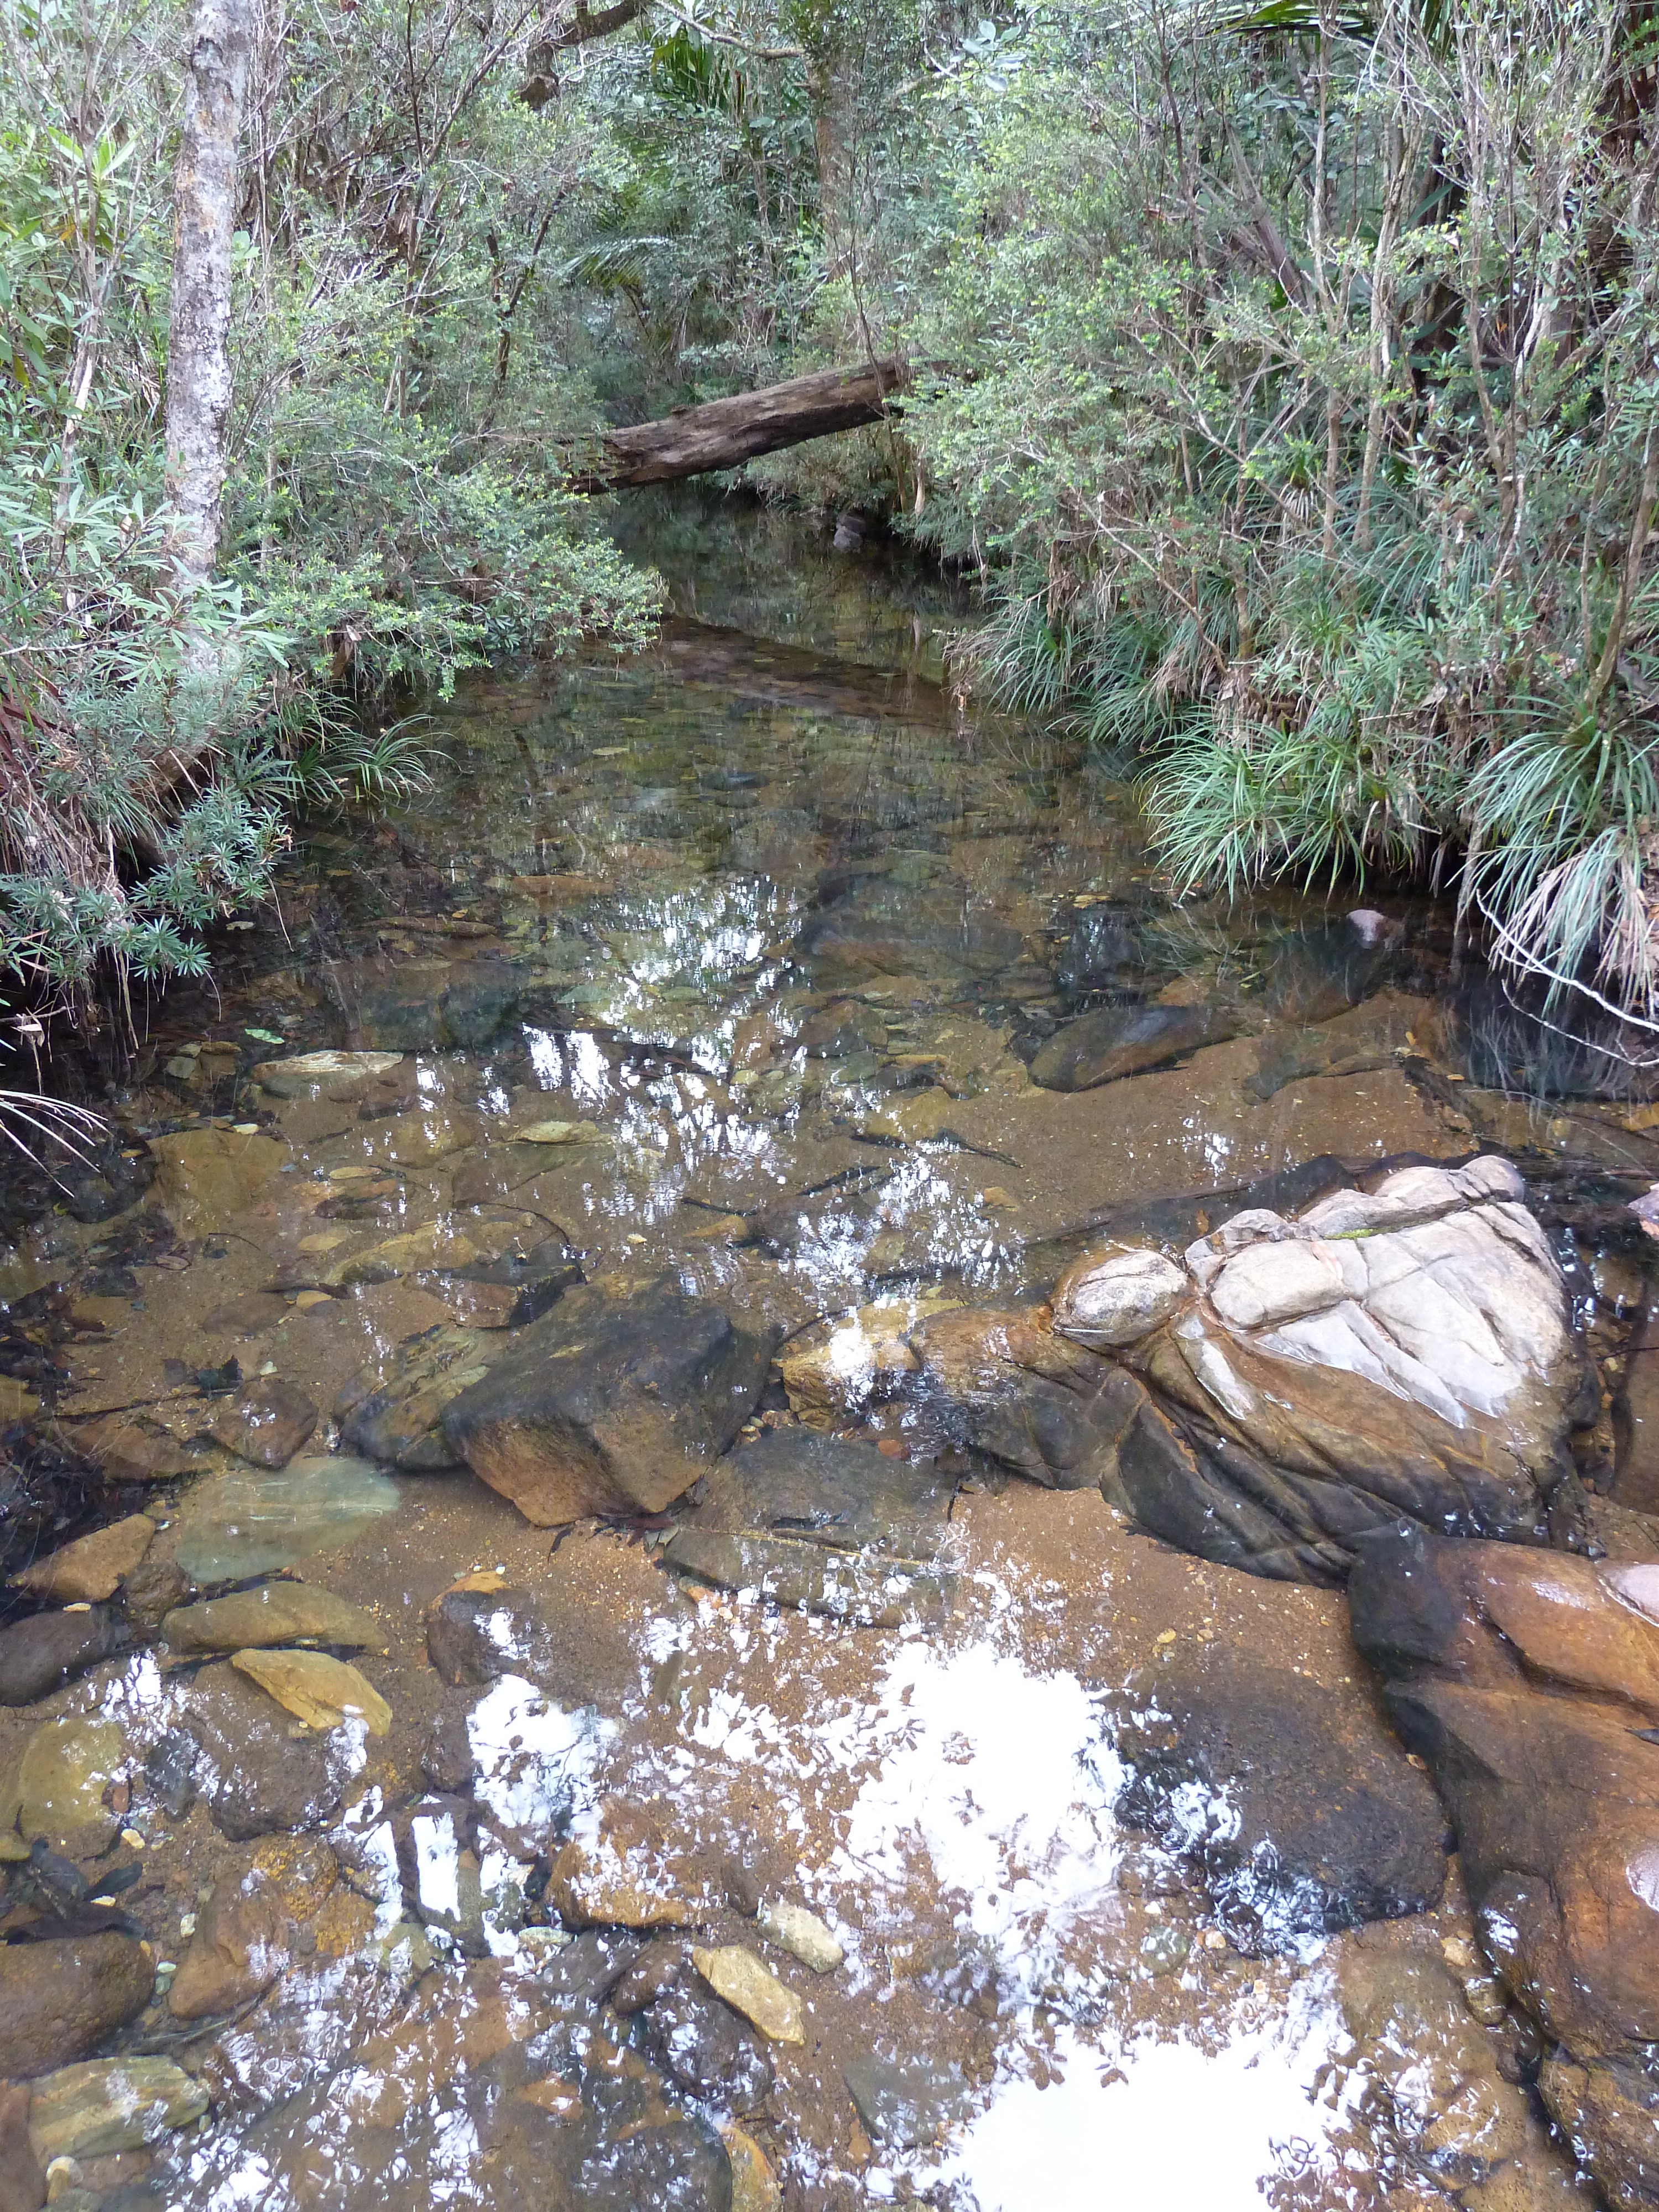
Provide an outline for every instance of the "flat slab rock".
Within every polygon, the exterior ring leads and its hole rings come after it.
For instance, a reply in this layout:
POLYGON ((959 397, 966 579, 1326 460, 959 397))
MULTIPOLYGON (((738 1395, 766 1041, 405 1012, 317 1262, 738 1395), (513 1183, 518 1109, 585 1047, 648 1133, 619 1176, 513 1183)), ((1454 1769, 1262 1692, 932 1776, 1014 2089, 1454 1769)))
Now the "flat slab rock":
POLYGON ((730 1446, 758 1395, 769 1363, 771 1338, 738 1329, 718 1306, 685 1295, 672 1278, 647 1279, 625 1296, 597 1283, 568 1289, 550 1312, 526 1327, 481 1379, 448 1401, 441 1415, 443 1434, 452 1449, 537 1526, 556 1526, 591 1515, 647 1515, 660 1511, 687 1490, 707 1465, 730 1446))
POLYGON ((1194 1859, 1206 1877, 1221 1923, 1237 1948, 1256 1955, 1292 1946, 1297 1938, 1431 1909, 1444 1888, 1448 1843, 1445 1814, 1432 1784, 1368 1705, 1283 1669, 1241 1660, 1220 1647, 1205 1657, 1186 1656, 1152 1668, 1128 1686, 1133 1708, 1118 1730, 1118 1749, 1133 1771, 1115 1809, 1121 1820, 1152 1830, 1166 1845, 1194 1859))
POLYGON ((719 1588, 757 1589, 776 1601, 835 1617, 885 1626, 947 1604, 952 1578, 939 1565, 954 1485, 928 1467, 888 1458, 874 1448, 799 1428, 775 1430, 720 1462, 706 1477, 706 1503, 685 1514, 662 1554, 665 1565, 719 1588))
POLYGON ((1659 1820, 1659 1561, 1599 1561, 1492 1544, 1448 1542, 1405 1527, 1366 1545, 1349 1588, 1354 1641, 1386 1680, 1388 1707, 1404 1741, 1426 1760, 1451 1815, 1482 1943, 1505 1984, 1537 2020, 1552 2048, 1539 2080, 1545 2104, 1569 2136, 1583 2147, 1593 2175, 1620 2212, 1659 2204, 1659 2163, 1652 2118, 1659 2105, 1659 1884, 1653 1876, 1659 1820))

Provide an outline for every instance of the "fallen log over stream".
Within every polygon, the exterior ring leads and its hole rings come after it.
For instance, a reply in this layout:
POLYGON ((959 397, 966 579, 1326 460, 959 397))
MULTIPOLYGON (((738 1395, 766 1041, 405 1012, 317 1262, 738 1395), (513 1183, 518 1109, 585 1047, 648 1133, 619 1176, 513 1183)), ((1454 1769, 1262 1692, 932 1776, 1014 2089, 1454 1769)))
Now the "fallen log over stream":
POLYGON ((576 488, 587 492, 638 487, 738 466, 752 458, 817 437, 877 422, 887 415, 890 395, 902 392, 911 380, 908 365, 889 359, 851 369, 814 372, 774 386, 694 406, 676 409, 665 418, 610 432, 603 438, 603 465, 573 479, 576 488))

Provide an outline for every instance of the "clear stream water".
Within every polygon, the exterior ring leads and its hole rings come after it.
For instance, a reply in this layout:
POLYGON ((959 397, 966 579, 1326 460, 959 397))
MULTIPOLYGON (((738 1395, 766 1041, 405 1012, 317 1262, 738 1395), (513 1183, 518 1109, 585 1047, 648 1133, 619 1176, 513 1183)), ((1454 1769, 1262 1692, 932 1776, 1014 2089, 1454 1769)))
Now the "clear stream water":
MULTIPOLYGON (((949 687, 946 650, 972 611, 940 581, 778 516, 699 500, 631 509, 626 528, 670 580, 674 611, 649 654, 470 679, 441 714, 435 787, 382 822, 313 824, 285 867, 278 915, 226 937, 216 990, 169 994, 111 1090, 115 1141, 66 1191, 14 1188, 13 1242, 0 1252, 9 1408, 36 1424, 6 1493, 13 1562, 80 1526, 142 1510, 161 1525, 151 1552, 216 1589, 289 1571, 371 1609, 385 1635, 358 1662, 392 1709, 384 1737, 351 1721, 328 1734, 325 1872, 290 1881, 287 1968, 264 1996, 184 2022, 158 1997, 112 2046, 177 2063, 212 2099, 199 2118, 58 2172, 59 2201, 115 2206, 724 2205, 723 2129, 739 2207, 930 2203, 1001 2212, 1084 2208, 1517 2212, 1581 2199, 1520 2085, 1515 2029, 1477 2023, 1458 1979, 1471 1931, 1454 1880, 1439 1911, 1256 1958, 1236 1951, 1182 1865, 1119 1823, 1114 1704, 1173 1649, 1235 1650, 1304 1671, 1341 1711, 1369 1698, 1337 1595, 1261 1583, 1167 1553, 1127 1531, 1096 1493, 1046 1492, 957 1453, 948 1613, 862 1628, 675 1582, 656 1562, 659 1530, 582 1527, 556 1545, 466 1473, 386 1476, 339 1452, 335 1395, 434 1327, 498 1329, 512 1301, 452 1265, 457 1238, 491 1256, 562 1232, 592 1279, 662 1273, 801 1347, 834 1339, 839 1429, 915 1458, 947 1449, 912 1403, 884 1394, 880 1339, 939 1299, 1039 1298, 1102 1220, 1336 1154, 1357 1163, 1504 1145, 1538 1178, 1593 1342, 1611 1347, 1644 1285, 1598 1221, 1659 1170, 1654 1139, 1617 1101, 1535 1094, 1550 1047, 1482 986, 1451 987, 1449 915, 1395 898, 1361 931, 1343 901, 1174 902, 1127 789, 1060 732, 965 708, 949 687), (762 2046, 710 2000, 625 2019, 572 1992, 574 1956, 535 1878, 542 1843, 603 1838, 617 1801, 646 1811, 623 1858, 642 1894, 688 1900, 703 1939, 762 1954, 805 2003, 805 2042, 762 2046), (526 1672, 458 1692, 427 1664, 423 1608, 456 1577, 483 1572, 538 1599, 580 1693, 558 1697, 526 1672), (1070 1095, 1032 1085, 1030 1060, 1079 1009, 1156 1000, 1210 1011, 1213 1040, 1182 1061, 1070 1095), (204 1431, 214 1369, 291 1383, 321 1417, 289 1468, 256 1475, 204 1431), (256 1063, 329 1045, 403 1053, 401 1089, 374 1118, 259 1091, 256 1063), (87 1490, 52 1443, 134 1412, 173 1441, 171 1472, 87 1490), (793 1960, 731 1902, 733 1859, 768 1898, 807 1905, 836 1934, 843 1963, 821 1975, 793 1960), (223 1164, 167 1210, 151 1147, 218 1129, 223 1164), (463 1731, 473 1780, 411 1820, 434 1724, 463 1731), (426 1239, 372 1280, 342 1282, 337 1261, 409 1231, 426 1239)), ((119 1902, 175 1966, 212 1891, 277 1859, 155 1780, 209 1669, 146 1648, 0 1719, 0 1771, 48 1724, 113 1722, 102 1753, 127 1841, 105 1833, 88 1868, 139 1867, 119 1902)), ((798 1418, 775 1373, 758 1421, 798 1418)), ((214 1755, 234 1794, 241 1753, 233 1730, 214 1755)))

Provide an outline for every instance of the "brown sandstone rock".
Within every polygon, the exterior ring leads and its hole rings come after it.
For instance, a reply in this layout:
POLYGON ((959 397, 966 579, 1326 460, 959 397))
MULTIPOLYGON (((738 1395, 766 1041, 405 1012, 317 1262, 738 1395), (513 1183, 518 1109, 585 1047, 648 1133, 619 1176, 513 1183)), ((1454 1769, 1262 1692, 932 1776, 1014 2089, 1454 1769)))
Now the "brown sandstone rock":
POLYGON ((766 1340, 737 1329, 719 1307, 687 1296, 666 1277, 641 1284, 630 1296, 613 1297, 595 1284, 569 1289, 478 1381, 450 1400, 442 1411, 442 1430, 450 1447, 537 1526, 553 1526, 592 1515, 659 1512, 690 1487, 704 1465, 730 1446, 761 1389, 771 1347, 766 1340))
POLYGON ((1596 2180, 1620 2207, 1659 2205, 1659 2161, 1651 2147, 1659 2086, 1650 2050, 1659 2039, 1659 1563, 1599 1562, 1495 1545, 1449 1542, 1406 1530, 1367 1545, 1349 1588, 1355 1642, 1386 1677, 1389 1710, 1404 1740, 1425 1758, 1450 1811, 1483 1943, 1505 1982, 1559 2048, 1540 2085, 1555 2118, 1582 2143, 1596 2180))
POLYGON ((194 2020, 228 2012, 270 1987, 289 1965, 289 1920, 275 1884, 255 1869, 235 1882, 219 1882, 202 1914, 168 1994, 168 2008, 179 2019, 194 2020))
POLYGON ((155 1987, 154 1963, 137 1940, 111 1931, 61 1941, 0 1945, 0 2008, 7 2073, 18 2077, 37 2076, 84 2057, 143 2009, 155 1987))
POLYGON ((0 2212, 37 2212, 46 2201, 46 2179, 29 2142, 27 2124, 30 2094, 27 2087, 20 2083, 0 2083, 0 2212))
POLYGON ((194 1237, 228 1229, 252 1206, 288 1158, 287 1146, 269 1136, 208 1127, 149 1139, 149 1151, 156 1164, 155 1192, 180 1234, 194 1237))
POLYGON ((242 1458, 264 1468, 283 1468, 311 1436, 319 1419, 317 1407, 295 1385, 275 1377, 217 1409, 205 1432, 242 1458))
POLYGON ((55 1600, 60 1603, 102 1601, 112 1595, 120 1582, 141 1563, 155 1535, 156 1524, 143 1514, 131 1515, 66 1545, 11 1577, 14 1583, 38 1597, 55 1600))
POLYGON ((569 1927, 617 1926, 640 1929, 689 1925, 696 1917, 690 1905, 679 1893, 665 1852, 663 1829, 644 1808, 615 1798, 605 1799, 592 1831, 565 1842, 553 1858, 546 1897, 569 1927))

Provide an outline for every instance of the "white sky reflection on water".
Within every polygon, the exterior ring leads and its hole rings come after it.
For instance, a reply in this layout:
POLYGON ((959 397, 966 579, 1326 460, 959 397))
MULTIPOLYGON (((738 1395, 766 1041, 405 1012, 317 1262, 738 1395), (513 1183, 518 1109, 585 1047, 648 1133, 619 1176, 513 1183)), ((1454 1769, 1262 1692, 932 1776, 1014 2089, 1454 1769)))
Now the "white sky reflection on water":
POLYGON ((893 1655, 871 1700, 822 1729, 839 1762, 864 1774, 824 1880, 825 1892, 872 1881, 901 1894, 915 1876, 915 1851, 924 1850, 936 1883, 964 1896, 963 1924, 997 1949, 1011 1985, 1029 1987, 1052 1971, 1055 1943, 1067 1923, 1111 1893, 1120 1851, 1111 1808, 1122 1774, 1103 1739, 1097 1707, 1073 1674, 1034 1673, 1017 1656, 981 1640, 945 1651, 913 1637, 893 1655))
POLYGON ((942 2166, 927 2176, 966 2191, 979 2212, 1083 2212, 1083 2207, 1158 2207, 1159 2212, 1267 2212, 1267 2184, 1288 2174, 1316 2171, 1334 2177, 1340 2160, 1329 2137, 1346 2116, 1341 2106, 1314 2100, 1315 2076, 1330 2056, 1335 2024, 1311 2003, 1293 2004, 1290 2015, 1262 2031, 1244 2032, 1213 2054, 1190 2041, 1143 2039, 1109 2056, 1090 2049, 1067 2027, 1058 2031, 1049 2063, 1054 2075, 1043 2088, 1030 2078, 1004 2079, 984 2111, 958 2131, 942 2166))

